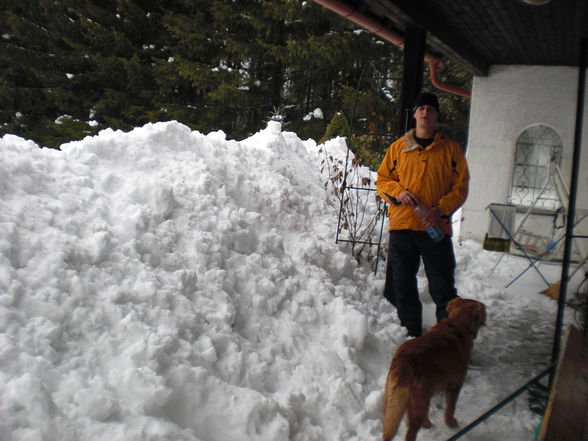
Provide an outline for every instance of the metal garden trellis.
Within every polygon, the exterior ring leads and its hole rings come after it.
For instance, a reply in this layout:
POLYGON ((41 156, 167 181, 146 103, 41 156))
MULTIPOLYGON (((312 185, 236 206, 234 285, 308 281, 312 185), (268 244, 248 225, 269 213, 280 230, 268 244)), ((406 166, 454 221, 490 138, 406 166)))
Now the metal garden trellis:
MULTIPOLYGON (((347 208, 346 203, 351 197, 346 198, 346 193, 352 191, 372 193, 376 194, 376 189, 371 186, 371 182, 362 186, 348 185, 350 147, 348 146, 346 154, 344 171, 340 194, 340 205, 336 236, 336 243, 343 242, 352 243, 353 247, 356 245, 373 246, 377 246, 376 257, 374 267, 374 272, 377 272, 380 254, 381 245, 387 209, 386 201, 381 201, 382 207, 376 210, 375 217, 368 225, 368 240, 362 240, 352 235, 351 239, 345 239, 340 237, 343 225, 344 225, 343 219, 347 208), (378 222, 379 217, 380 229, 377 241, 371 240, 374 231, 378 222)), ((357 108, 357 104, 360 92, 360 87, 365 73, 368 67, 372 66, 371 61, 363 67, 358 81, 352 111, 347 138, 349 143, 352 138, 355 115, 357 108)), ((365 215, 365 210, 367 207, 367 202, 363 205, 362 219, 365 215)), ((363 199, 367 201, 367 198, 363 199)))

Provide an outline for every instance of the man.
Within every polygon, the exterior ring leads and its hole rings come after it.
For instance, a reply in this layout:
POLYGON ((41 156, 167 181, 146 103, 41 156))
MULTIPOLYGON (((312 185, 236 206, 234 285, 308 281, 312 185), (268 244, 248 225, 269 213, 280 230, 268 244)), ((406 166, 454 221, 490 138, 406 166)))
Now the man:
POLYGON ((429 292, 436 305, 436 317, 438 322, 447 316, 445 308, 448 301, 457 296, 454 279, 456 262, 453 249, 451 216, 465 202, 468 193, 469 173, 463 149, 457 142, 451 140, 435 129, 439 116, 439 104, 436 95, 422 92, 417 98, 413 108, 416 126, 390 146, 378 170, 377 185, 378 194, 390 204, 388 213, 390 235, 385 290, 384 295, 396 308, 402 326, 407 328, 409 336, 420 336, 422 332, 422 305, 419 299, 417 274, 422 257, 429 285, 429 292), (437 224, 443 233, 443 238, 436 243, 424 230, 437 224), (424 218, 414 212, 418 204, 426 207, 424 218))

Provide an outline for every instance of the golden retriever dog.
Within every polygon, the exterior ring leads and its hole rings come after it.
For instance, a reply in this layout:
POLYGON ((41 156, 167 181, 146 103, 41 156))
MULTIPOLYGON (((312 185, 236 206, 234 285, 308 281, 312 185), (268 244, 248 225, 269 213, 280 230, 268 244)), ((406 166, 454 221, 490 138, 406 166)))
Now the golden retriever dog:
POLYGON ((450 427, 457 427, 457 421, 454 416, 457 399, 466 375, 474 341, 481 326, 485 324, 486 316, 484 304, 478 301, 460 298, 454 298, 447 305, 448 317, 440 321, 427 333, 419 337, 406 341, 399 346, 392 360, 385 389, 384 400, 383 441, 390 441, 396 433, 404 414, 408 411, 408 429, 404 441, 415 441, 418 432, 422 426, 427 427, 432 426, 428 416, 430 400, 434 395, 444 392, 446 397, 445 422, 450 427))

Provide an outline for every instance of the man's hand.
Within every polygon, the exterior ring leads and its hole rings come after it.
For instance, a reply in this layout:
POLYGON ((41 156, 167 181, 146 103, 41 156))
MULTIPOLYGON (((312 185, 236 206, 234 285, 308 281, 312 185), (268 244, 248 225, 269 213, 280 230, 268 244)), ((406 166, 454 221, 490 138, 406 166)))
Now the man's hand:
POLYGON ((422 223, 425 228, 428 228, 438 223, 439 220, 441 215, 439 207, 432 207, 429 211, 426 217, 424 218, 423 219, 422 223))
POLYGON ((418 204, 418 200, 414 194, 413 194, 408 190, 402 190, 398 197, 398 198, 402 203, 403 204, 409 206, 414 207, 418 204))

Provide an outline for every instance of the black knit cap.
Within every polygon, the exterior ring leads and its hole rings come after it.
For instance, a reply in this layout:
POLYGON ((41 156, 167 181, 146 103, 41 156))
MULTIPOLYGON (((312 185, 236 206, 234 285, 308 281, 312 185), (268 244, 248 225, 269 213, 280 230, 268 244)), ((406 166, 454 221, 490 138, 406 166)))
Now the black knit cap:
POLYGON ((428 105, 435 108, 439 114, 440 110, 439 109, 439 104, 437 96, 431 93, 424 92, 418 95, 413 106, 413 112, 416 111, 417 107, 424 105, 428 105))

